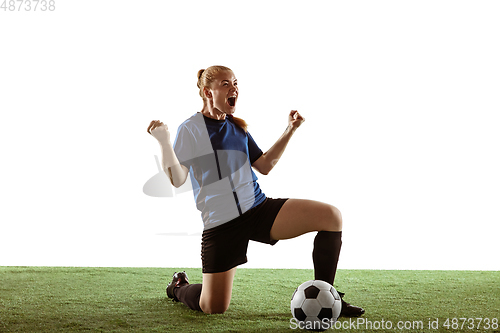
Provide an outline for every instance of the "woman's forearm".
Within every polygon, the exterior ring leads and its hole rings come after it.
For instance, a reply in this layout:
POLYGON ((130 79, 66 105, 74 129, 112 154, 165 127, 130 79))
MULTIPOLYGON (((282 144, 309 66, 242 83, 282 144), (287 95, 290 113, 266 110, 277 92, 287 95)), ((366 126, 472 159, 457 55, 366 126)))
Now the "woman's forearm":
POLYGON ((185 181, 187 177, 188 172, 186 168, 180 164, 172 146, 170 142, 166 143, 161 143, 160 145, 162 153, 162 165, 163 169, 169 178, 173 186, 180 187, 185 181))
POLYGON ((305 120, 296 110, 292 110, 288 117, 288 126, 283 134, 269 150, 265 153, 256 161, 251 165, 261 173, 266 175, 272 170, 279 160, 292 136, 299 127, 305 120))
POLYGON ((263 170, 261 172, 264 174, 268 174, 277 163, 281 157, 285 150, 291 138, 295 132, 296 128, 292 128, 292 126, 288 126, 284 133, 282 135, 275 143, 267 152, 263 154, 265 163, 262 167, 263 170))

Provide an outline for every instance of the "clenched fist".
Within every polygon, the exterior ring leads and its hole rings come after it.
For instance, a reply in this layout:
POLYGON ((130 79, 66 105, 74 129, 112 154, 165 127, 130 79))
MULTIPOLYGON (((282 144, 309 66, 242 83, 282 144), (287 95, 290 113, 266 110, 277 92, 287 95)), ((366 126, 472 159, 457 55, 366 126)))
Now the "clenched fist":
POLYGON ((166 144, 170 144, 170 133, 167 126, 158 120, 153 120, 150 124, 147 130, 147 132, 157 139, 158 141, 161 145, 166 144))
POLYGON ((304 119, 296 110, 292 110, 289 115, 288 118, 289 127, 294 131, 305 121, 305 117, 304 119))

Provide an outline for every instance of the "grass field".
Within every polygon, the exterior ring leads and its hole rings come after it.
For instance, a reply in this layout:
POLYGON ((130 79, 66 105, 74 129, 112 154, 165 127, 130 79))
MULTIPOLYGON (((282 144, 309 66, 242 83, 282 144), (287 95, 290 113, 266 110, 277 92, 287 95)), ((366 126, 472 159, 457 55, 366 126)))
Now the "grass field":
MULTIPOLYGON (((299 284, 313 278, 312 270, 237 269, 231 306, 225 314, 207 315, 193 311, 180 303, 175 303, 166 297, 165 288, 174 271, 186 270, 192 284, 201 282, 201 269, 134 268, 20 267, 0 267, 0 332, 250 332, 254 331, 291 332, 290 323, 291 316, 289 305, 292 293, 299 284)), ((364 307, 367 313, 361 318, 372 322, 372 330, 366 322, 354 327, 357 319, 339 318, 345 329, 331 329, 346 332, 386 332, 390 320, 393 331, 416 332, 450 332, 457 331, 472 332, 500 332, 493 318, 500 319, 500 271, 397 271, 375 270, 338 270, 335 288, 346 293, 345 299, 349 302, 364 307), (438 319, 438 329, 429 328, 429 322, 434 323, 438 319), (474 323, 468 319, 460 330, 463 321, 458 318, 474 318, 474 323), (400 331, 396 326, 400 322, 408 328, 400 331), (488 325, 485 319, 480 322, 477 318, 489 318, 488 325), (443 327, 449 317, 449 328, 443 327)))

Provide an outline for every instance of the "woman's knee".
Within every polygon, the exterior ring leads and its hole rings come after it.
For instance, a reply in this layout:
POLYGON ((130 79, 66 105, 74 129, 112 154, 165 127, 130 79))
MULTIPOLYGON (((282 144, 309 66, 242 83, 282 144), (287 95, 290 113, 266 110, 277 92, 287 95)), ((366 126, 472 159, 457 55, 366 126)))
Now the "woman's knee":
POLYGON ((222 300, 212 300, 207 302, 203 302, 203 300, 200 300, 200 306, 203 312, 209 314, 221 314, 225 312, 229 307, 230 301, 222 300))
POLYGON ((324 227, 325 231, 341 231, 342 229, 342 216, 340 210, 335 207, 336 206, 328 205, 328 212, 324 227))

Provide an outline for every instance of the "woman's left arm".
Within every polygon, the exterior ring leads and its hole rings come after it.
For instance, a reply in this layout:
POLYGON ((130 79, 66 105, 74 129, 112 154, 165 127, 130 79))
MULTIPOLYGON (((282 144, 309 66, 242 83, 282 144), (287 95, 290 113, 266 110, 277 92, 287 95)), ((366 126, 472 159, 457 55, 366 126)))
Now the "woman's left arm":
POLYGON ((277 163, 282 155, 288 143, 298 127, 306 120, 295 110, 290 112, 288 119, 288 126, 284 133, 276 142, 273 146, 251 165, 261 174, 266 175, 270 172, 277 163))

